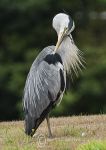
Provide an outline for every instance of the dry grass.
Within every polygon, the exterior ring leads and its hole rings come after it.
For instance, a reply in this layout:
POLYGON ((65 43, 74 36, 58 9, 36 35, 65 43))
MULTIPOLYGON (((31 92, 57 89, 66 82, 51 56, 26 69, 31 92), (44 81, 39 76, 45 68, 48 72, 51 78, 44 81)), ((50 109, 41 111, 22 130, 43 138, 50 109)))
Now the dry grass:
POLYGON ((106 141, 106 115, 96 115, 92 116, 81 116, 77 117, 75 116, 71 117, 51 118, 51 122, 52 132, 54 137, 53 139, 49 139, 47 135, 48 131, 47 130, 46 121, 44 121, 38 129, 34 137, 33 138, 27 137, 24 133, 24 125, 23 121, 3 122, 0 123, 0 150, 35 150, 39 149, 48 150, 76 150, 79 146, 80 145, 88 142, 91 141, 97 140, 98 141, 106 141))

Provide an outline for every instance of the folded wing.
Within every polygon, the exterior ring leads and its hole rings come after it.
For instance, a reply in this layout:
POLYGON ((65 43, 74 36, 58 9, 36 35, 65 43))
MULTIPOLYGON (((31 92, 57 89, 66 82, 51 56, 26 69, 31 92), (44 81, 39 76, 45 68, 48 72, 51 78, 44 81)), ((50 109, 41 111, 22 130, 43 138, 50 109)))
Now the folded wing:
POLYGON ((43 60, 43 62, 42 60, 37 67, 36 64, 33 64, 31 68, 27 78, 25 87, 24 92, 24 96, 23 101, 25 116, 25 128, 26 134, 30 135, 34 133, 32 132, 35 131, 55 104, 56 104, 56 102, 59 98, 62 92, 61 90, 63 86, 65 87, 64 74, 62 69, 56 64, 50 64, 43 60))

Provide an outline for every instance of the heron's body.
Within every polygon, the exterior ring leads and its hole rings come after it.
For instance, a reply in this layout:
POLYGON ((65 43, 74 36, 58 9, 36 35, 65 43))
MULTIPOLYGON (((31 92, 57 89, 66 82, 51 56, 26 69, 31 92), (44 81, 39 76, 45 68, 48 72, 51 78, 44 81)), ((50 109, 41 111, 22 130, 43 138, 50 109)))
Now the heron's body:
MULTIPOLYGON (((61 43, 60 43, 55 46, 49 46, 43 49, 39 55, 37 57, 33 63, 30 70, 27 78, 25 87, 24 92, 24 99, 23 99, 25 115, 25 128, 26 134, 31 135, 33 135, 36 130, 42 121, 46 118, 53 107, 57 105, 61 100, 66 87, 66 73, 69 72, 70 68, 76 72, 76 68, 80 66, 77 64, 81 64, 79 57, 79 51, 78 49, 73 42, 71 34, 66 34, 68 35, 63 37, 61 43)), ((49 120, 47 119, 48 126, 50 131, 49 123, 49 120)), ((57 23, 57 19, 55 22, 54 20, 54 25, 58 24, 57 23)), ((58 36, 59 38, 59 29, 57 29, 58 36)))
POLYGON ((32 131, 32 129, 36 129, 39 125, 45 118, 46 116, 50 111, 56 104, 59 99, 63 93, 65 88, 65 73, 60 55, 56 53, 57 54, 53 54, 53 51, 54 47, 52 46, 53 47, 48 47, 46 48, 41 52, 33 63, 31 68, 26 82, 24 98, 24 105, 27 109, 25 110, 26 116, 25 115, 26 127, 26 131, 29 135, 32 131))

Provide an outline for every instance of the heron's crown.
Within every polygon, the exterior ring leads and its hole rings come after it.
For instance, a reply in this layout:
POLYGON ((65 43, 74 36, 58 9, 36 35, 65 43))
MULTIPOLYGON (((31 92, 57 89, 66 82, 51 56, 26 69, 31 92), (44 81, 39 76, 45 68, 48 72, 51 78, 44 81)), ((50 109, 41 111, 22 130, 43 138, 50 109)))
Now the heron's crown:
POLYGON ((74 23, 71 17, 68 15, 64 13, 60 13, 56 15, 53 19, 53 20, 52 24, 54 29, 56 30, 57 34, 59 33, 62 28, 67 28, 69 32, 70 30, 72 32, 74 29, 74 23))

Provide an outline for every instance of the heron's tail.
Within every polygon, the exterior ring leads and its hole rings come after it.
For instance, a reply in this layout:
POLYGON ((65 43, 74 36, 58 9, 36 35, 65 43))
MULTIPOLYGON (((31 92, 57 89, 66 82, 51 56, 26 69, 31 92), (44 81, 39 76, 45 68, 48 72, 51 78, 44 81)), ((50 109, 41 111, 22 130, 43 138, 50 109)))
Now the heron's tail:
POLYGON ((30 136, 34 136, 33 135, 35 132, 35 118, 31 117, 30 114, 27 114, 25 117, 25 133, 30 136))
POLYGON ((30 136, 33 136, 35 132, 41 123, 45 118, 45 115, 41 115, 40 118, 36 119, 35 117, 30 116, 30 114, 26 114, 25 119, 25 133, 30 136))
POLYGON ((35 117, 36 116, 31 116, 30 113, 27 112, 25 115, 25 133, 30 136, 33 136, 35 132, 44 119, 45 119, 47 115, 53 107, 54 106, 53 103, 50 103, 48 107, 43 111, 39 118, 35 117))

